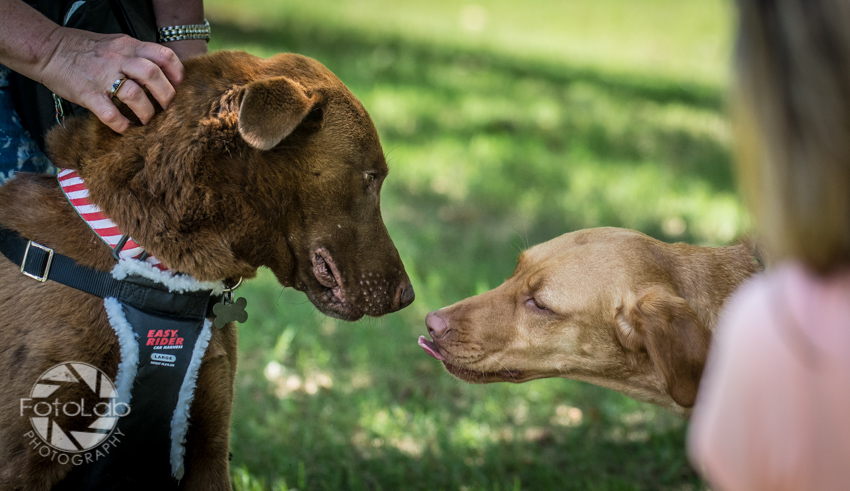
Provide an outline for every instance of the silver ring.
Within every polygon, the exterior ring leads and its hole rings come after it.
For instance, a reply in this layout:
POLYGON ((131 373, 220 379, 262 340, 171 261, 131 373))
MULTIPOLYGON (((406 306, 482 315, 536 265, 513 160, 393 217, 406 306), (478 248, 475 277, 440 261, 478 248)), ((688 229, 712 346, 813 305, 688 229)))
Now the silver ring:
POLYGON ((240 276, 239 280, 238 280, 234 286, 229 287, 225 286, 223 291, 225 292, 223 293, 230 293, 237 289, 242 285, 243 281, 243 277, 240 276))
POLYGON ((127 79, 125 76, 124 78, 120 78, 115 80, 115 81, 112 85, 110 92, 111 97, 115 98, 117 93, 126 81, 127 79))

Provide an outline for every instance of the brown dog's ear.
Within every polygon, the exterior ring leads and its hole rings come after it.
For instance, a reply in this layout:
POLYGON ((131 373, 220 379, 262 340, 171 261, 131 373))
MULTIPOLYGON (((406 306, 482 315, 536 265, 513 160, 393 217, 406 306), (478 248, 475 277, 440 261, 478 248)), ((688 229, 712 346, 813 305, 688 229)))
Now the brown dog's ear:
POLYGON ((680 406, 690 409, 694 404, 707 355, 712 334, 699 320, 687 301, 661 288, 648 288, 631 308, 621 307, 617 313, 617 336, 624 347, 632 351, 646 351, 657 370, 665 381, 669 395, 680 406))
POLYGON ((290 134, 301 122, 319 100, 318 94, 308 96, 302 88, 285 77, 277 77, 251 82, 242 90, 238 121, 238 127, 241 135, 250 146, 262 150, 268 150, 274 147, 290 134))

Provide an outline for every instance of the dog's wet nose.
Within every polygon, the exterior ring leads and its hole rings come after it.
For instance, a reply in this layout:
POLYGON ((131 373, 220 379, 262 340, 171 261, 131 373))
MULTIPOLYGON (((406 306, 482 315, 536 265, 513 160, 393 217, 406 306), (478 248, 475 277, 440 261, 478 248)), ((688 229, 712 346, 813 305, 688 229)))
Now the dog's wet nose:
POLYGON ((438 313, 438 311, 433 311, 426 315, 426 323, 430 336, 435 340, 444 336, 449 330, 448 324, 438 313))
POLYGON ((415 297, 415 293, 413 287, 409 282, 400 286, 396 294, 396 300, 395 302, 398 307, 398 310, 402 309, 410 305, 414 301, 415 297))

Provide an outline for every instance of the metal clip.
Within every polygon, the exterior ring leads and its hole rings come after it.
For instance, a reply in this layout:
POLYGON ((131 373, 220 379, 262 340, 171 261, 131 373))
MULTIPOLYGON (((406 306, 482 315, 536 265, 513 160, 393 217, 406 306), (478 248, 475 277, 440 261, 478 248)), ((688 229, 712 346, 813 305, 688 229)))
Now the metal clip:
POLYGON ((241 276, 234 286, 230 287, 225 287, 223 291, 222 304, 229 305, 233 304, 234 300, 234 290, 238 289, 242 285, 243 279, 241 276))
POLYGON ((21 273, 26 276, 34 279, 40 282, 45 282, 49 274, 54 254, 54 250, 29 240, 27 246, 24 256, 21 263, 21 273), (26 271, 27 259, 32 245, 48 253, 48 258, 42 276, 32 274, 26 271))
POLYGON ((112 251, 112 256, 116 261, 120 261, 120 253, 129 239, 129 235, 124 234, 120 239, 114 247, 112 251))

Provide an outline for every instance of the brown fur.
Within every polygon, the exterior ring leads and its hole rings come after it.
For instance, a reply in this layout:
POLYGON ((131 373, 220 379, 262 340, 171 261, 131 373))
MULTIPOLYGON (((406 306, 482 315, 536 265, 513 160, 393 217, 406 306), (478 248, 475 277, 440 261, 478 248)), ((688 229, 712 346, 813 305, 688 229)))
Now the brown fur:
MULTIPOLYGON (((315 60, 288 54, 264 60, 240 52, 222 52, 190 61, 172 107, 158 113, 147 126, 135 125, 120 137, 93 118, 69 120, 47 137, 52 157, 57 166, 77 169, 88 185, 91 197, 117 225, 174 271, 190 274, 201 280, 252 278, 260 265, 270 267, 281 284, 304 291, 321 312, 352 321, 364 315, 377 316, 403 308, 413 300, 413 289, 381 218, 378 193, 388 170, 375 128, 363 107, 335 76, 315 60)), ((23 276, 13 264, 0 255, 0 372, 0 489, 48 489, 70 470, 34 453, 22 436, 31 429, 28 419, 20 416, 19 402, 45 370, 60 362, 79 361, 94 364, 114 379, 119 359, 118 343, 107 321, 102 299, 50 281, 43 284, 23 276)), ((237 351, 236 327, 230 324, 214 331, 199 374, 187 443, 185 489, 230 489, 228 465, 229 433, 237 351)), ((83 264, 107 272, 115 265, 108 247, 91 232, 69 204, 52 176, 20 175, 0 188, 0 224, 83 264)))
POLYGON ((569 233, 523 252, 515 273, 500 287, 429 314, 426 320, 433 342, 420 340, 442 358, 449 372, 467 382, 482 383, 504 381, 519 383, 538 378, 559 377, 588 381, 670 409, 686 416, 694 402, 712 334, 724 301, 743 281, 761 269, 752 244, 713 248, 680 244, 666 244, 635 231, 613 228, 596 228, 569 233))

